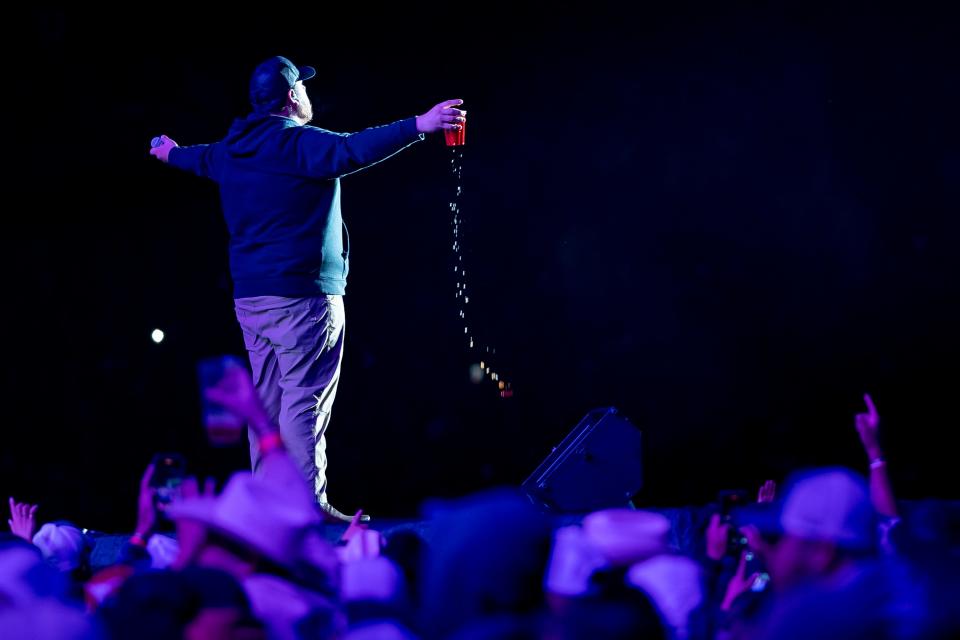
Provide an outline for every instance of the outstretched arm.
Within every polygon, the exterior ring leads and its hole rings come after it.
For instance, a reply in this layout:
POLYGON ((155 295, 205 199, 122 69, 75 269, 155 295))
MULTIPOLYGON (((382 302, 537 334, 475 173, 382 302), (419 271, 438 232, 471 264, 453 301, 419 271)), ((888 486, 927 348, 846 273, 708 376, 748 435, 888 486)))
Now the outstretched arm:
POLYGON ((464 103, 459 99, 440 102, 422 115, 382 126, 372 127, 353 134, 336 133, 313 127, 305 127, 296 133, 297 164, 305 174, 319 178, 332 178, 345 176, 383 161, 414 143, 423 139, 424 135, 447 129, 459 129, 465 121, 466 112, 454 107, 464 103))
POLYGON ((877 410, 869 394, 865 394, 864 399, 868 412, 855 415, 855 425, 858 432, 870 465, 870 490, 871 498, 877 513, 892 518, 897 516, 897 511, 895 499, 887 471, 887 464, 880 447, 878 434, 880 418, 877 410))
POLYGON ((182 147, 166 135, 162 135, 155 140, 160 143, 150 149, 149 154, 163 162, 193 173, 198 176, 217 180, 219 161, 220 143, 195 145, 182 147))

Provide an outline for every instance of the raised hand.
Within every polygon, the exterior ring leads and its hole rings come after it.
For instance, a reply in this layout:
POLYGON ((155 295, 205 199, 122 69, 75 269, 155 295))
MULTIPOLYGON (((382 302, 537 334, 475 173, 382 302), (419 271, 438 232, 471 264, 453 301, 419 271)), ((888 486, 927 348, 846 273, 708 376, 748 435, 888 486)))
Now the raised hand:
POLYGON ((869 394, 865 394, 864 399, 867 409, 867 413, 860 413, 855 416, 855 426, 865 450, 870 460, 874 460, 882 457, 882 453, 879 443, 879 438, 878 434, 879 430, 880 416, 869 394))
POLYGON ((757 503, 769 503, 774 501, 776 493, 776 483, 772 480, 767 480, 760 488, 758 492, 757 503))
POLYGON ((728 584, 721 606, 722 610, 727 611, 731 608, 737 597, 749 590, 758 577, 757 572, 746 576, 746 567, 749 551, 744 551, 741 555, 736 572, 728 584))
POLYGON ((380 555, 385 542, 383 536, 379 531, 368 529, 364 527, 359 529, 347 540, 345 545, 337 548, 337 554, 341 562, 351 562, 364 559, 374 558, 380 555))
POLYGON ((273 430, 261 400, 254 386, 251 375, 246 369, 240 366, 231 366, 226 369, 223 377, 217 385, 208 389, 205 394, 207 398, 222 405, 239 419, 247 422, 258 435, 263 435, 263 432, 273 430))
MULTIPOLYGON (((206 538, 206 529, 205 525, 188 518, 177 518, 175 522, 179 549, 178 557, 171 566, 175 569, 181 569, 193 563, 206 538)), ((202 490, 196 477, 190 476, 185 478, 181 486, 181 492, 178 500, 206 499, 211 500, 216 497, 216 489, 215 480, 211 478, 206 478, 202 490)))
POLYGON ((27 541, 32 543, 33 537, 36 530, 36 523, 35 516, 38 506, 15 501, 13 497, 9 497, 9 502, 11 517, 8 521, 11 532, 15 535, 22 538, 27 541))
POLYGON ((722 523, 720 515, 716 513, 712 515, 705 533, 706 541, 706 553, 709 558, 718 561, 723 558, 727 551, 729 537, 731 526, 729 523, 722 523))
POLYGON ((762 559, 769 558, 771 549, 769 545, 762 536, 758 528, 754 525, 745 525, 740 528, 740 531, 747 540, 747 548, 755 553, 762 559))
POLYGON ((155 503, 155 499, 156 489, 150 485, 155 469, 155 465, 151 463, 146 469, 141 479, 138 500, 137 521, 135 533, 145 540, 153 531, 156 524, 157 517, 155 503))
POLYGON ((886 464, 879 441, 879 432, 880 416, 869 394, 864 394, 864 401, 868 412, 855 415, 855 426, 859 435, 870 464, 870 495, 877 513, 890 518, 897 517, 898 513, 895 497, 890 480, 887 473, 886 464))

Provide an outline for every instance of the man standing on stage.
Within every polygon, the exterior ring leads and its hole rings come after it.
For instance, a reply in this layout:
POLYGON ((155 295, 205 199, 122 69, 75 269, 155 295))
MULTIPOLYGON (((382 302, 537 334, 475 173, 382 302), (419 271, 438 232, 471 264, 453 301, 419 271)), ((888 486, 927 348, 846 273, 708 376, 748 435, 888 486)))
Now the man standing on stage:
MULTIPOLYGON (((270 420, 279 425, 284 444, 312 486, 321 509, 333 519, 350 520, 327 501, 325 437, 338 384, 344 339, 344 295, 348 270, 349 236, 341 219, 339 178, 388 158, 434 131, 461 128, 466 112, 456 108, 463 100, 448 100, 434 106, 425 114, 352 134, 335 133, 307 125, 312 119, 312 107, 303 84, 317 73, 311 66, 298 67, 285 57, 275 56, 258 65, 250 80, 251 115, 235 121, 225 139, 212 144, 181 147, 164 135, 149 153, 159 160, 217 182, 230 238, 230 262, 236 313, 249 355, 254 380, 270 420)), ((255 474, 261 469, 256 439, 250 438, 251 461, 255 474)))

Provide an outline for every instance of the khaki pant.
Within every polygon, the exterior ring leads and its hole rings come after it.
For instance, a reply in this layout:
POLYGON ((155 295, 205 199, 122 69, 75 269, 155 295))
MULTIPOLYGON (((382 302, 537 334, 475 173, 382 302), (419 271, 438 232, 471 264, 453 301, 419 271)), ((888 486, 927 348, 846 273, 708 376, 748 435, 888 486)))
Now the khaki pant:
MULTIPOLYGON (((278 425, 286 448, 321 502, 326 502, 326 473, 325 434, 328 427, 339 380, 343 349, 345 318, 342 297, 335 295, 320 295, 308 298, 288 298, 272 296, 249 297, 235 300, 236 313, 248 352, 255 385, 269 415, 278 425)), ((251 461, 254 474, 260 475, 260 457, 255 440, 251 435, 250 443, 251 461)))

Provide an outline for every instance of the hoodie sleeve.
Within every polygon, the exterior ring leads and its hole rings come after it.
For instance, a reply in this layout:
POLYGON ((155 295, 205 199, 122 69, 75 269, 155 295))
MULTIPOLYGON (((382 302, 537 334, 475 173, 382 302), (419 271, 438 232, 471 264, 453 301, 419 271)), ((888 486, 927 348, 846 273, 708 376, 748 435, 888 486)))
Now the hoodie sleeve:
POLYGON ((187 146, 179 146, 171 150, 168 158, 169 164, 183 170, 191 172, 198 176, 207 178, 219 182, 219 174, 222 143, 218 143, 187 146))
POLYGON ((297 165, 306 175, 317 178, 337 178, 358 171, 387 159, 410 145, 423 139, 424 135, 417 131, 415 118, 411 117, 391 124, 369 128, 353 134, 336 133, 314 127, 301 127, 297 132, 298 136, 296 145, 297 165))

